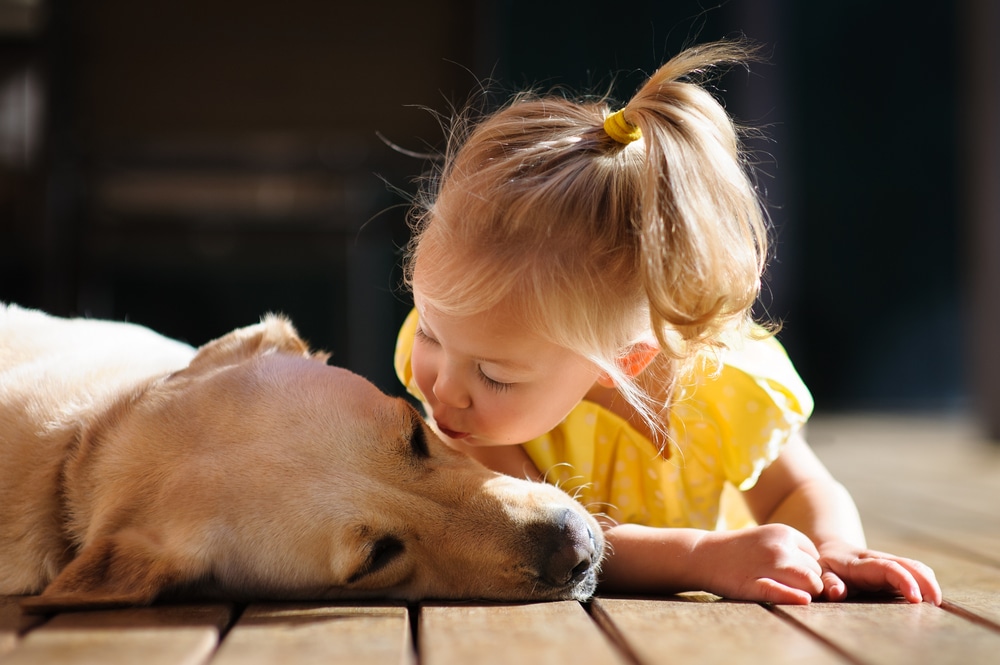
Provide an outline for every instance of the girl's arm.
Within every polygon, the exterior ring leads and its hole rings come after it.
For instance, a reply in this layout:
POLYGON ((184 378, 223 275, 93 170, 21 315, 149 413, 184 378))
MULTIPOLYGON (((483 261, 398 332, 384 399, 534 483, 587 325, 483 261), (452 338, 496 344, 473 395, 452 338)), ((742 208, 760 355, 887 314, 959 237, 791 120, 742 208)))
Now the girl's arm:
POLYGON ((784 524, 792 527, 809 537, 817 548, 822 569, 823 596, 830 600, 844 600, 849 590, 872 591, 895 591, 911 602, 927 601, 936 604, 941 603, 941 592, 933 573, 928 567, 917 561, 867 549, 860 518, 853 500, 844 487, 833 478, 800 435, 794 435, 775 462, 764 471, 755 486, 743 494, 756 520, 761 524, 784 524))
POLYGON ((651 528, 632 524, 608 525, 605 532, 611 551, 602 571, 602 589, 623 592, 667 593, 701 589, 730 598, 780 603, 807 603, 820 595, 830 600, 843 600, 850 590, 895 591, 911 602, 925 601, 940 605, 942 594, 932 571, 919 562, 867 549, 856 506, 844 487, 837 483, 798 434, 789 441, 779 458, 763 473, 754 487, 743 495, 760 526, 732 531, 651 528))
MULTIPOLYGON (((606 591, 671 594, 679 592, 704 590, 731 598, 786 603, 807 603, 823 590, 816 548, 802 533, 781 524, 739 531, 719 532, 678 528, 655 528, 632 524, 616 525, 605 519, 602 523, 607 541, 606 554, 601 573, 601 590, 606 591)), ((466 452, 491 469, 508 475, 543 482, 543 477, 521 446, 469 446, 459 442, 450 442, 453 446, 466 452)))
POLYGON ((684 528, 657 528, 631 524, 610 527, 604 532, 611 552, 602 569, 600 590, 630 593, 672 593, 696 590, 708 591, 728 598, 790 604, 806 604, 823 590, 818 553, 812 542, 801 533, 785 525, 776 524, 732 531, 707 531, 684 528))
MULTIPOLYGON (((705 590, 732 598, 788 603, 807 603, 822 590, 817 550, 806 537, 793 529, 779 525, 742 532, 712 532, 693 529, 655 528, 632 524, 618 525, 600 518, 606 541, 606 554, 601 571, 601 589, 607 591, 669 594, 686 591, 705 590)), ((522 446, 471 446, 459 441, 449 441, 449 445, 465 452, 492 470, 512 476, 542 482, 544 478, 522 446)))

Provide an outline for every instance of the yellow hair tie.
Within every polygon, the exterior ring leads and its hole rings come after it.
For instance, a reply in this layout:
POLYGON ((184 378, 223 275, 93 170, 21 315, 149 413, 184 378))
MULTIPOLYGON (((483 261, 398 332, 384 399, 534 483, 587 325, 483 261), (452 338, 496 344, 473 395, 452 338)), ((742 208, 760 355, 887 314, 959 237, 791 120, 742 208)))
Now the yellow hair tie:
POLYGON ((624 119, 624 108, 613 113, 606 118, 604 122, 604 128, 607 134, 616 141, 623 144, 628 144, 641 138, 642 133, 640 128, 624 119))

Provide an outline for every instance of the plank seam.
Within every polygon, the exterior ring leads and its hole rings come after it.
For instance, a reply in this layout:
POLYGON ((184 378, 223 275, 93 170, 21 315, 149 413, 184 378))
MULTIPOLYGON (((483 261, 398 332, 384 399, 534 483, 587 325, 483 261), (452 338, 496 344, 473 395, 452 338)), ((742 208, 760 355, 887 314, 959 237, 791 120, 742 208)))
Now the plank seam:
POLYGON ((613 620, 604 609, 592 601, 580 603, 590 617, 624 659, 632 665, 642 665, 642 661, 630 645, 625 637, 620 631, 613 620))
POLYGON ((972 623, 996 632, 1000 632, 1000 625, 987 618, 980 615, 960 605, 945 599, 941 605, 941 609, 945 610, 972 623))
POLYGON ((838 655, 854 665, 866 665, 864 661, 858 659, 850 653, 824 636, 818 633, 776 605, 769 603, 757 603, 762 607, 790 625, 794 628, 805 633, 831 650, 838 655))
POLYGON ((229 606, 228 618, 225 624, 218 629, 215 643, 206 659, 202 662, 209 663, 215 658, 222 646, 225 639, 238 622, 247 608, 248 604, 239 604, 231 603, 229 606))
POLYGON ((223 641, 241 618, 248 606, 247 604, 232 604, 228 622, 219 631, 216 647, 216 651, 221 646, 223 641))
POLYGON ((421 661, 421 655, 419 639, 419 628, 420 608, 418 604, 410 603, 407 606, 407 614, 410 633, 410 658, 408 662, 412 665, 418 665, 421 661))

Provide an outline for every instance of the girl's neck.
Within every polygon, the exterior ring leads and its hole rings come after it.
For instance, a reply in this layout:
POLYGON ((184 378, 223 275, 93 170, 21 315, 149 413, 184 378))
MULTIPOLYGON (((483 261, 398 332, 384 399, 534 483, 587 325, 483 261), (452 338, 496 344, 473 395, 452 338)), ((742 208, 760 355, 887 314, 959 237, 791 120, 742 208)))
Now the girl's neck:
POLYGON ((617 388, 604 387, 596 382, 583 399, 603 407, 626 421, 638 432, 651 440, 656 440, 647 422, 633 405, 629 403, 617 388))
POLYGON ((655 402, 666 405, 660 410, 662 431, 654 432, 650 425, 637 408, 630 403, 616 387, 608 388, 595 383, 583 399, 601 406, 625 420, 636 432, 645 437, 661 450, 661 454, 665 459, 669 459, 669 446, 665 445, 664 434, 668 425, 666 421, 669 411, 670 393, 673 387, 673 382, 669 380, 673 370, 673 362, 661 356, 648 368, 637 377, 639 388, 651 396, 655 402))

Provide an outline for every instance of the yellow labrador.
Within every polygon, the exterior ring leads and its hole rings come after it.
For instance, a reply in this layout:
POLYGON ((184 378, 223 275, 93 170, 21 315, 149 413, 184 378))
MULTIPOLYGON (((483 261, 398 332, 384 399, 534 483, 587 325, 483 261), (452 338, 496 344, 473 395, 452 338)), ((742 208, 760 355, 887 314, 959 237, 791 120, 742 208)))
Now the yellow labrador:
POLYGON ((287 320, 273 316, 195 349, 133 324, 61 318, 0 303, 0 594, 38 594, 23 601, 27 610, 143 604, 169 593, 248 599, 385 598, 584 599, 593 593, 604 541, 596 521, 557 487, 496 474, 441 442, 405 400, 387 396, 358 375, 326 364, 326 355, 311 353, 287 320))

